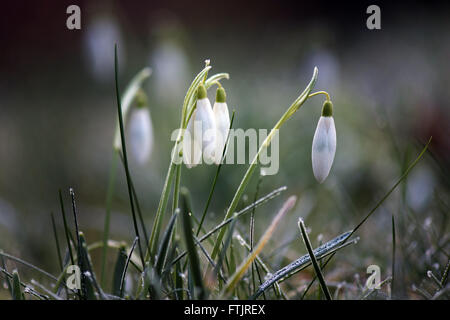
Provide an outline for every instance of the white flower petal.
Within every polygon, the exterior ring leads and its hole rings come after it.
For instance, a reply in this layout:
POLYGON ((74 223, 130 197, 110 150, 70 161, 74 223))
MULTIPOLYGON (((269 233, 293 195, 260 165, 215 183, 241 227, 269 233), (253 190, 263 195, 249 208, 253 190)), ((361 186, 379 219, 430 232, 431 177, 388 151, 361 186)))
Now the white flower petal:
POLYGON ((203 160, 208 164, 212 164, 214 161, 214 153, 216 137, 216 126, 214 114, 208 97, 197 101, 197 106, 193 113, 186 129, 191 139, 185 138, 183 142, 183 155, 184 161, 188 168, 198 165, 201 161, 203 155, 203 160))
POLYGON ((196 165, 200 164, 201 160, 201 141, 199 138, 199 134, 194 135, 194 123, 196 116, 197 110, 194 110, 192 115, 188 123, 186 130, 184 134, 183 143, 183 160, 186 166, 189 168, 195 167, 196 165))
POLYGON ((151 120, 150 113, 148 108, 139 108, 132 111, 130 118, 130 125, 129 130, 130 136, 130 149, 134 157, 138 163, 143 164, 148 160, 153 146, 153 132, 151 120))
POLYGON ((312 166, 314 175, 318 182, 321 183, 325 180, 329 173, 334 159, 336 148, 336 131, 333 117, 327 117, 321 116, 318 123, 314 136, 312 146, 312 166))
POLYGON ((216 164, 220 164, 220 163, 228 134, 230 125, 230 119, 229 114, 228 107, 226 102, 215 102, 213 108, 213 112, 215 117, 216 127, 216 138, 215 161, 216 164))
MULTIPOLYGON (((211 164, 214 160, 214 150, 213 146, 215 143, 216 131, 215 133, 216 128, 215 119, 210 102, 208 98, 204 98, 197 101, 197 105, 196 114, 194 121, 196 122, 200 122, 202 126, 199 126, 199 133, 202 140, 202 151, 203 159, 206 163, 211 164)), ((194 131, 196 131, 196 126, 194 122, 194 131)))

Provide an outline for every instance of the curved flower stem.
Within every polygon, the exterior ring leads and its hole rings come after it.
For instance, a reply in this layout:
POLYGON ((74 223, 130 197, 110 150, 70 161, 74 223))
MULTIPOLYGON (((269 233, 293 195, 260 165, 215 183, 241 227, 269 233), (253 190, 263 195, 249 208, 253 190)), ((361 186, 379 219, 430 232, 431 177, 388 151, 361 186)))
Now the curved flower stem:
MULTIPOLYGON (((230 218, 234 212, 250 180, 257 166, 260 154, 269 146, 274 135, 276 134, 283 124, 286 121, 301 107, 308 98, 310 93, 316 82, 318 73, 317 66, 314 69, 313 75, 308 85, 303 92, 292 104, 283 115, 270 132, 269 134, 261 145, 257 153, 251 163, 240 184, 224 217, 224 221, 230 218)), ((217 255, 227 228, 223 228, 220 232, 215 243, 211 256, 214 261, 217 255)))
POLYGON ((308 98, 321 94, 325 95, 326 96, 326 100, 329 101, 330 101, 330 97, 328 93, 325 91, 319 91, 317 92, 316 92, 309 94, 308 98))

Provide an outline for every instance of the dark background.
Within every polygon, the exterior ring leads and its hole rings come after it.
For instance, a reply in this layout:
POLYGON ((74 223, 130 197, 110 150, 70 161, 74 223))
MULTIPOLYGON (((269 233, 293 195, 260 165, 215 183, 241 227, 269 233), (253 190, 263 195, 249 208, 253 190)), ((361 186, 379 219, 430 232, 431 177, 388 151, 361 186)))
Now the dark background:
MULTIPOLYGON (((320 70, 316 90, 328 90, 334 102, 338 144, 334 166, 326 183, 319 186, 312 175, 310 155, 311 143, 322 102, 321 98, 312 99, 283 128, 280 138, 280 170, 279 175, 263 178, 261 195, 285 184, 300 199, 298 207, 290 216, 273 248, 296 235, 295 222, 300 214, 312 229, 312 239, 321 233, 327 239, 352 228, 393 183, 432 135, 432 151, 362 231, 362 241, 343 263, 345 270, 336 275, 362 273, 371 262, 380 264, 385 275, 389 274, 391 237, 389 232, 392 214, 398 215, 401 244, 400 252, 401 296, 409 295, 411 284, 420 282, 428 268, 445 266, 446 258, 439 250, 427 251, 438 243, 448 253, 449 162, 450 158, 449 126, 450 78, 450 4, 445 2, 289 1, 16 1, 1 4, 0 28, 0 247, 52 271, 57 269, 51 233, 50 212, 59 213, 57 191, 62 188, 68 210, 68 187, 75 188, 80 214, 80 224, 91 242, 101 240, 107 183, 116 117, 112 58, 114 42, 119 46, 121 88, 125 86, 134 74, 147 65, 154 69, 145 87, 150 100, 155 139, 155 146, 148 164, 140 166, 131 158, 131 169, 149 228, 157 206, 170 155, 170 132, 178 126, 182 100, 191 80, 209 57, 214 72, 230 72, 231 80, 222 82, 228 92, 230 110, 236 109, 236 128, 270 128, 305 86, 316 64, 320 70), (66 9, 71 3, 81 6, 81 30, 68 30, 66 9), (381 7, 381 30, 368 30, 366 9, 372 3, 381 7), (424 226, 438 236, 430 237, 424 226), (102 20, 105 28, 97 28, 102 20)), ((112 239, 130 241, 133 237, 125 179, 120 169, 113 205, 112 239)), ((224 167, 207 225, 211 226, 221 218, 246 168, 241 165, 224 167)), ((192 192, 194 209, 202 211, 215 170, 205 166, 191 170, 183 169, 183 184, 192 192)), ((262 208, 256 230, 264 230, 276 209, 282 204, 280 200, 262 208)), ((283 252, 273 267, 295 258, 302 249, 295 246, 283 252)), ((256 178, 245 196, 253 200, 256 178)))

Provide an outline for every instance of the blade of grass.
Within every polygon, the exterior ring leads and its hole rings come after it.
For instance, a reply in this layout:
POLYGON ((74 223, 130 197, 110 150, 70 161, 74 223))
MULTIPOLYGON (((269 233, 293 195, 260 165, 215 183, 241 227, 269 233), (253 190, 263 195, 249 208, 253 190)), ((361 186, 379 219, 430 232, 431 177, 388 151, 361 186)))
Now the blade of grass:
MULTIPOLYGON (((263 261, 259 255, 257 255, 255 259, 255 260, 261 267, 266 274, 272 274, 272 273, 265 263, 263 261)), ((236 234, 236 240, 250 252, 250 246, 240 234, 236 234)), ((276 281, 273 285, 275 291, 278 296, 282 295, 284 299, 287 300, 286 296, 282 291, 278 283, 276 281)), ((258 275, 260 283, 260 287, 263 283, 260 277, 259 272, 258 275)), ((265 296, 264 292, 262 292, 263 296, 264 296, 264 300, 266 299, 265 296)))
POLYGON ((444 288, 445 287, 447 283, 448 277, 450 266, 450 259, 448 259, 448 261, 444 271, 443 275, 441 279, 441 284, 444 288))
MULTIPOLYGON (((202 300, 205 298, 206 294, 201 274, 200 262, 195 248, 193 231, 190 219, 190 214, 185 208, 185 204, 183 204, 182 215, 183 228, 186 245, 189 258, 190 268, 189 268, 192 278, 193 283, 198 291, 198 299, 202 300)), ((184 198, 182 198, 182 202, 185 202, 184 198)))
MULTIPOLYGON (((234 230, 237 220, 235 219, 231 224, 230 228, 229 228, 227 237, 219 255, 219 258, 217 263, 214 269, 214 276, 216 276, 220 274, 222 267, 224 261, 229 247, 230 246, 233 235, 234 230)), ((221 283, 219 281, 219 287, 221 287, 221 283)))
POLYGON ((31 284, 38 287, 43 291, 50 297, 51 297, 56 300, 63 300, 62 298, 55 294, 51 291, 45 287, 45 286, 33 279, 30 280, 31 284))
MULTIPOLYGON (((145 225, 139 200, 138 201, 137 193, 135 189, 134 184, 132 179, 130 179, 131 189, 133 196, 134 202, 136 206, 136 209, 139 220, 144 236, 146 243, 147 243, 149 239, 147 233, 146 227, 145 225)), ((123 156, 120 154, 119 155, 123 165, 125 165, 124 162, 123 156)))
POLYGON ((92 260, 90 256, 86 240, 84 235, 81 231, 79 235, 80 236, 80 240, 82 251, 83 260, 85 264, 84 268, 87 272, 86 273, 86 277, 88 278, 90 282, 97 292, 101 299, 105 300, 107 298, 100 286, 97 280, 97 278, 93 268, 92 260))
POLYGON ((110 169, 108 187, 107 186, 106 207, 103 234, 103 241, 104 245, 102 249, 101 276, 101 283, 104 287, 106 277, 105 273, 107 250, 108 248, 107 243, 109 236, 110 219, 111 211, 111 206, 114 192, 116 176, 117 160, 117 153, 115 150, 112 155, 112 161, 110 169))
MULTIPOLYGON (((254 233, 255 221, 254 216, 256 208, 253 208, 250 217, 250 225, 249 229, 250 237, 250 252, 253 251, 254 243, 254 233)), ((256 291, 255 268, 256 264, 252 262, 251 275, 253 287, 253 291, 256 291)), ((254 201, 258 200, 257 199, 258 194, 261 182, 262 182, 262 177, 264 177, 260 174, 258 180, 254 197, 254 201)))
MULTIPOLYGON (((311 263, 310 254, 306 254, 284 267, 275 272, 275 273, 261 285, 252 297, 252 299, 258 298, 264 291, 275 283, 280 282, 287 279, 310 265, 311 263)), ((344 243, 345 242, 350 231, 348 232, 344 233, 320 246, 314 250, 314 255, 320 259, 326 256, 331 254, 336 251, 349 245, 356 241, 344 243)))
MULTIPOLYGON (((46 296, 41 294, 35 290, 29 285, 20 281, 20 286, 21 286, 26 289, 23 292, 24 294, 27 293, 32 295, 40 299, 41 300, 48 300, 48 296, 47 298, 46 296)), ((2 268, 0 268, 0 272, 2 272, 7 277, 11 280, 13 280, 13 274, 10 273, 6 270, 2 268)))
POLYGON ((137 236, 134 240, 129 253, 126 261, 125 266, 122 273, 120 283, 120 295, 118 296, 122 297, 123 295, 123 288, 127 270, 132 257, 133 252, 136 246, 138 240, 137 236))
POLYGON ((4 257, 10 260, 17 262, 37 271, 42 274, 55 281, 57 281, 57 278, 51 274, 40 268, 32 264, 17 257, 11 255, 2 251, 0 251, 0 256, 4 257))
POLYGON ((78 223, 77 218, 77 212, 75 200, 75 194, 73 188, 70 188, 69 191, 71 198, 72 208, 74 220, 75 230, 77 237, 77 249, 78 247, 77 256, 77 261, 81 271, 81 290, 79 290, 80 295, 80 299, 84 300, 85 298, 86 300, 86 282, 84 270, 84 264, 82 252, 80 235, 78 223))
POLYGON ((121 291, 122 277, 125 268, 126 262, 128 257, 125 244, 122 244, 118 251, 118 254, 114 269, 113 278, 112 293, 117 296, 122 297, 121 291))
POLYGON ((12 271, 12 284, 13 282, 12 291, 12 299, 15 300, 25 300, 25 298, 22 292, 21 288, 21 284, 19 275, 17 270, 16 269, 12 271))
POLYGON ((182 274, 181 267, 181 263, 179 262, 178 261, 175 265, 175 284, 176 290, 180 290, 181 291, 177 291, 176 294, 177 300, 183 300, 184 296, 183 295, 184 290, 182 274))
POLYGON ((316 275, 318 278, 323 292, 327 300, 332 300, 329 290, 327 286, 321 270, 320 269, 319 265, 315 256, 308 236, 305 227, 303 220, 299 217, 298 224, 299 228, 301 232, 303 239, 312 263, 315 270, 316 275))
POLYGON ((114 48, 115 58, 115 87, 116 95, 117 109, 119 120, 119 124, 121 140, 122 152, 125 172, 126 176, 129 199, 131 210, 135 234, 138 239, 138 246, 140 257, 141 257, 142 265, 145 265, 145 262, 141 245, 139 240, 140 238, 139 231, 136 219, 136 215, 135 211, 134 204, 131 187, 131 177, 129 169, 125 139, 122 109, 120 94, 118 76, 119 71, 118 66, 117 44, 116 43, 114 48))
POLYGON ((219 164, 217 168, 210 192, 204 209, 203 212, 200 222, 197 229, 196 236, 198 237, 200 232, 210 204, 215 188, 218 178, 220 172, 222 167, 222 163, 227 150, 230 132, 232 128, 235 115, 235 110, 233 110, 232 115, 230 122, 229 132, 228 133, 226 142, 226 146, 223 151, 222 154, 222 160, 219 164))
POLYGON ((276 227, 281 220, 287 212, 293 208, 295 204, 297 199, 295 196, 291 196, 283 205, 261 238, 254 250, 252 251, 238 268, 237 270, 227 283, 223 291, 223 294, 227 294, 231 293, 238 282, 242 277, 252 262, 265 246, 275 230, 276 227))
MULTIPOLYGON (((249 205, 237 213, 232 217, 227 220, 222 222, 199 239, 199 242, 202 242, 207 239, 213 234, 236 219, 248 212, 254 208, 280 195, 283 191, 287 190, 287 187, 283 186, 271 192, 257 201, 249 205)), ((182 252, 173 262, 172 260, 172 265, 176 263, 186 255, 187 251, 182 252)))
MULTIPOLYGON (((200 249, 201 251, 204 255, 210 264, 213 268, 216 268, 216 264, 214 262, 211 258, 205 247, 200 243, 196 237, 194 237, 196 244, 200 249)), ((222 281, 226 281, 224 276, 223 276, 222 272, 219 272, 218 275, 222 281)))
MULTIPOLYGON (((408 175, 412 169, 416 166, 427 150, 432 140, 431 136, 427 143, 419 154, 416 158, 399 178, 396 182, 380 200, 376 204, 369 212, 356 226, 349 235, 347 239, 355 233, 365 222, 382 204, 390 195, 397 187, 408 175)), ((309 290, 316 279, 316 277, 314 277, 305 290, 303 294, 303 299, 309 290)), ((329 261, 333 258, 334 254, 332 254, 323 265, 323 268, 325 268, 329 261)))
POLYGON ((178 215, 176 211, 172 216, 164 234, 158 251, 158 254, 155 266, 156 273, 157 273, 160 278, 161 276, 162 270, 166 256, 167 252, 174 228, 176 220, 178 215))
POLYGON ((393 213, 392 216, 392 268, 392 273, 390 285, 391 287, 391 300, 394 293, 394 283, 395 267, 395 263, 396 243, 396 237, 395 222, 395 218, 393 213))
MULTIPOLYGON (((12 285, 8 276, 7 277, 6 275, 5 280, 8 290, 12 296, 12 285)), ((2 267, 5 271, 6 269, 6 267, 4 259, 2 255, 0 255, 0 262, 2 263, 2 267)), ((0 249, 0 254, 4 252, 2 251, 4 250, 0 249)))
MULTIPOLYGON (((120 155, 121 146, 120 124, 118 120, 117 122, 113 145, 113 152, 106 199, 106 212, 105 216, 103 240, 104 243, 102 255, 101 282, 103 286, 106 279, 105 272, 107 248, 108 248, 107 243, 109 236, 110 217, 112 198, 114 193, 116 173, 117 173, 117 156, 120 155)), ((151 75, 152 70, 149 68, 145 68, 135 75, 125 90, 121 100, 122 112, 123 118, 127 114, 132 102, 135 98, 144 81, 151 75)), ((146 231, 144 227, 144 236, 146 236, 146 231)), ((141 209, 137 208, 139 215, 141 209)), ((137 199, 136 201, 138 207, 137 199)))
POLYGON ((63 270, 63 266, 62 259, 60 251, 60 246, 56 228, 56 226, 54 216, 52 211, 51 214, 51 218, 53 233, 55 241, 56 248, 58 260, 58 262, 61 271, 63 270))

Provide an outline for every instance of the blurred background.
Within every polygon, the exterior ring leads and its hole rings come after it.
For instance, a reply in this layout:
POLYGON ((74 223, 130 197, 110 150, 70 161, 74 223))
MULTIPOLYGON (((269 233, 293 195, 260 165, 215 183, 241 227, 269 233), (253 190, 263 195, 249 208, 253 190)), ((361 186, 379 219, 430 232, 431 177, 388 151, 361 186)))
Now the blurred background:
MULTIPOLYGON (((153 148, 149 161, 142 166, 130 155, 130 167, 147 226, 151 227, 168 166, 171 147, 170 134, 178 126, 184 94, 193 78, 203 67, 205 59, 211 59, 212 73, 228 72, 232 78, 221 82, 227 91, 229 108, 236 111, 234 128, 271 128, 309 81, 314 65, 320 69, 316 90, 326 90, 332 96, 337 134, 337 150, 334 164, 326 183, 318 185, 311 170, 311 144, 323 101, 323 97, 313 97, 287 122, 280 132, 280 169, 278 175, 261 177, 258 194, 263 195, 284 184, 289 188, 286 193, 256 211, 256 234, 258 238, 288 195, 295 194, 300 200, 269 245, 274 252, 271 266, 276 269, 307 252, 298 238, 297 219, 302 215, 311 231, 311 238, 316 246, 320 235, 326 241, 354 227, 389 189, 433 135, 431 148, 405 181, 359 231, 360 242, 337 255, 327 277, 332 281, 364 281, 367 265, 380 265, 383 280, 391 274, 392 252, 391 216, 395 216, 397 235, 395 296, 402 298, 420 298, 411 285, 426 286, 427 269, 441 275, 448 261, 449 246, 450 80, 450 6, 448 2, 380 4, 381 12, 381 30, 368 30, 366 25, 368 1, 330 3, 311 1, 274 2, 246 1, 52 1, 5 2, 1 7, 0 102, 0 248, 54 273, 58 272, 50 216, 54 211, 61 233, 62 225, 58 200, 58 189, 62 190, 66 207, 70 213, 69 186, 75 190, 81 228, 90 242, 102 240, 107 186, 117 114, 114 89, 113 46, 117 42, 119 50, 121 89, 145 66, 154 71, 143 87, 149 98, 154 136, 153 148), (73 3, 81 7, 81 30, 68 30, 66 8, 73 3)), ((206 221, 207 229, 220 221, 248 165, 225 165, 222 170, 206 221)), ((112 207, 111 238, 131 242, 134 236, 124 172, 120 166, 112 207)), ((200 217, 215 173, 215 166, 200 166, 190 170, 183 167, 182 184, 190 190, 195 215, 200 217)), ((253 202, 258 180, 255 175, 240 206, 253 202)), ((241 233, 248 234, 247 217, 239 227, 241 233)), ((312 272, 294 276, 300 281, 311 278, 312 272)))

